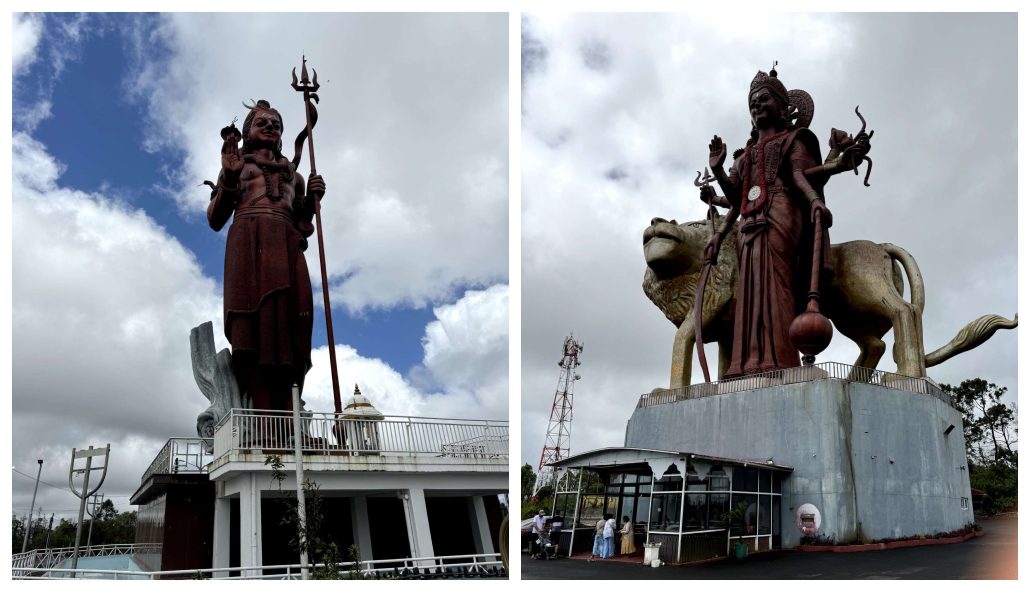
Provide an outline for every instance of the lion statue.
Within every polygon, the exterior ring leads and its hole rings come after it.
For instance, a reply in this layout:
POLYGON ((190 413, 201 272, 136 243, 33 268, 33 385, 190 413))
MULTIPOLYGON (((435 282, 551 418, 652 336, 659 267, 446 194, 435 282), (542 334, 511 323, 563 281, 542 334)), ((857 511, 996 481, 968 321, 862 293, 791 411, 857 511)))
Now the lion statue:
MULTIPOLYGON (((926 369, 982 344, 1000 328, 1011 329, 1018 325, 1018 314, 1012 321, 997 315, 986 315, 969 323, 947 344, 929 354, 924 354, 922 316, 925 299, 923 280, 914 258, 904 249, 888 243, 878 244, 867 240, 830 245, 830 274, 823 280, 821 308, 839 332, 853 341, 861 350, 854 366, 874 369, 885 351, 884 334, 893 328, 895 342, 893 354, 898 374, 914 377, 926 377, 926 369), (903 272, 911 288, 911 302, 904 300, 903 272)), ((644 253, 647 266, 643 283, 643 291, 677 328, 673 346, 670 388, 690 386, 692 354, 695 343, 694 309, 696 289, 702 266, 702 255, 710 236, 708 220, 682 223, 655 218, 643 233, 644 253)), ((737 230, 736 224, 723 241, 716 265, 711 269, 702 306, 702 335, 705 343, 717 342, 719 346, 718 377, 722 377, 728 367, 732 343, 734 306, 738 267, 736 250, 737 230)))

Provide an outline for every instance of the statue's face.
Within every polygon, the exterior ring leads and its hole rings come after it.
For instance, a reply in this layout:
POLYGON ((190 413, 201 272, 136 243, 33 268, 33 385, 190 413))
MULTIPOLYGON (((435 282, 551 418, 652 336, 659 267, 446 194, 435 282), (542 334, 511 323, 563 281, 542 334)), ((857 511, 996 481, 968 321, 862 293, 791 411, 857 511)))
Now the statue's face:
POLYGON ((276 113, 268 111, 259 111, 255 116, 250 126, 248 140, 250 144, 255 145, 267 144, 275 147, 279 143, 282 133, 282 125, 280 120, 276 113))
POLYGON ((768 89, 763 87, 755 91, 751 96, 749 100, 749 105, 752 121, 755 126, 760 129, 774 125, 783 119, 782 109, 772 93, 768 89))

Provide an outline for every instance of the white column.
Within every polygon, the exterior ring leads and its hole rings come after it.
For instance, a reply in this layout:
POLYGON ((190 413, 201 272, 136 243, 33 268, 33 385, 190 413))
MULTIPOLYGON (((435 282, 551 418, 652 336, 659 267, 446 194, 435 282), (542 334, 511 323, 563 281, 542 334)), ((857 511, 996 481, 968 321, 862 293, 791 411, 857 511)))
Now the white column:
MULTIPOLYGON (((406 490, 402 490, 401 495, 403 501, 408 532, 410 550, 413 557, 429 557, 434 555, 424 491, 422 488, 412 488, 406 490)), ((427 566, 432 564, 426 563, 427 566)))
MULTIPOLYGON (((230 558, 231 550, 230 546, 231 536, 230 528, 231 522, 231 500, 227 497, 215 498, 214 517, 214 524, 212 558, 212 568, 228 568, 230 564, 230 558)), ((228 577, 229 572, 214 572, 214 578, 228 577)))
POLYGON ((473 527, 473 535, 475 542, 477 553, 487 554, 495 552, 492 539, 488 517, 486 511, 485 504, 483 496, 478 496, 469 497, 469 503, 470 517, 473 527))
MULTIPOLYGON (((262 565, 261 540, 261 524, 260 491, 257 485, 255 472, 251 472, 249 476, 245 478, 240 491, 240 559, 241 567, 258 567, 262 565)), ((251 570, 243 573, 245 575, 260 575, 262 570, 251 570)))
POLYGON ((370 524, 368 519, 367 500, 366 496, 355 496, 351 498, 351 518, 353 535, 353 539, 358 547, 359 553, 362 560, 374 560, 373 556, 370 524))

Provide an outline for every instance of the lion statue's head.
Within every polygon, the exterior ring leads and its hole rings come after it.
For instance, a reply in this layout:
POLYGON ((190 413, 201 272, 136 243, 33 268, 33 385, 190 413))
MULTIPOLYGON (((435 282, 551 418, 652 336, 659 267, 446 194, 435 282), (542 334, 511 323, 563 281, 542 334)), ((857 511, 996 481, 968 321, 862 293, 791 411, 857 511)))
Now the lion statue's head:
MULTIPOLYGON (((693 310, 696 289, 702 266, 702 255, 711 235, 708 221, 696 221, 679 224, 674 220, 654 218, 643 234, 644 255, 647 266, 642 287, 649 298, 677 328, 693 310)), ((737 228, 735 224, 723 242, 717 264, 710 273, 704 301, 704 310, 713 314, 732 299, 738 266, 736 252, 737 228)), ((716 227, 721 224, 722 218, 716 218, 716 227)))

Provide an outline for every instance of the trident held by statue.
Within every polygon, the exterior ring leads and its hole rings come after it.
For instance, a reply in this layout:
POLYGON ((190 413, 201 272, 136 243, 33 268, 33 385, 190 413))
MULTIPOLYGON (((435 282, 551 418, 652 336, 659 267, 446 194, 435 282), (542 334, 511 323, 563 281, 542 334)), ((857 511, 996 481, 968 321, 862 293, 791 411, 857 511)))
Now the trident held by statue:
MULTIPOLYGON (((298 165, 301 158, 304 138, 307 138, 310 166, 309 178, 317 174, 313 142, 312 129, 317 121, 317 111, 314 104, 320 102, 316 92, 320 87, 317 78, 317 71, 313 71, 313 77, 309 80, 306 64, 306 56, 302 56, 302 68, 300 81, 298 81, 295 67, 292 72, 292 86, 297 92, 302 92, 305 105, 306 127, 296 139, 295 146, 294 166, 298 165)), ((315 199, 314 204, 317 235, 326 322, 335 410, 337 414, 342 413, 342 405, 339 384, 332 323, 323 234, 320 211, 320 199, 315 199)))
MULTIPOLYGON (((703 372, 706 383, 711 383, 710 375, 704 348, 702 333, 702 315, 704 294, 708 276, 712 265, 710 261, 704 261, 695 296, 695 337, 698 360, 703 372)), ((703 197, 708 205, 708 217, 710 232, 713 236, 716 231, 717 210, 714 204, 715 191, 710 184, 715 178, 710 172, 706 166, 703 175, 699 170, 693 184, 700 189, 703 197)))
POLYGON ((701 190, 702 197, 708 205, 708 211, 707 216, 709 223, 710 233, 714 234, 716 230, 716 226, 717 211, 715 205, 715 190, 710 186, 711 181, 716 180, 716 177, 710 173, 708 167, 705 167, 703 176, 699 170, 693 184, 701 190))

